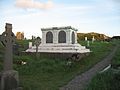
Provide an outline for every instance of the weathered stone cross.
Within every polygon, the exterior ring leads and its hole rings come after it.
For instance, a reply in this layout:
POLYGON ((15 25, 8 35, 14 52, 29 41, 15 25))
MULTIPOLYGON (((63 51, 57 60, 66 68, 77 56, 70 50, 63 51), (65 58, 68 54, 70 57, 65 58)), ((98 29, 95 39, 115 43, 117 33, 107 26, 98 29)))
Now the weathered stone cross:
POLYGON ((36 57, 38 57, 38 46, 40 45, 41 41, 42 40, 38 37, 37 37, 34 43, 36 46, 36 57))
POLYGON ((19 87, 19 85, 18 72, 14 70, 13 69, 13 53, 12 51, 13 47, 12 49, 14 42, 15 44, 15 36, 13 32, 12 31, 12 24, 6 23, 5 30, 6 31, 1 34, 3 35, 0 35, 0 40, 4 46, 5 48, 5 56, 3 68, 4 69, 1 73, 0 71, 0 90, 20 90, 23 88, 19 87))
POLYGON ((4 70, 5 71, 14 69, 13 68, 13 54, 12 49, 13 45, 15 42, 15 36, 13 32, 12 31, 12 24, 6 23, 5 30, 6 28, 5 32, 2 33, 1 37, 1 41, 5 48, 5 55, 4 66, 3 64, 4 68, 3 66, 4 70))

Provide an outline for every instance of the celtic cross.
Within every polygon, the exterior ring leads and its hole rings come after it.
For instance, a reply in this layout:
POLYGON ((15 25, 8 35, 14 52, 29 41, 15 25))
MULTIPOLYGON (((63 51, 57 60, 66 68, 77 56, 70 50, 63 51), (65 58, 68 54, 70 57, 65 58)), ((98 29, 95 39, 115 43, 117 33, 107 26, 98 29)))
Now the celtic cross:
POLYGON ((15 42, 15 36, 13 32, 12 31, 12 24, 6 23, 5 30, 6 31, 2 33, 1 37, 1 41, 5 48, 5 54, 4 67, 3 66, 4 70, 5 71, 14 69, 13 68, 13 54, 12 49, 13 45, 15 42))
POLYGON ((36 55, 38 58, 38 46, 40 45, 41 41, 40 37, 37 37, 34 43, 36 46, 36 55))

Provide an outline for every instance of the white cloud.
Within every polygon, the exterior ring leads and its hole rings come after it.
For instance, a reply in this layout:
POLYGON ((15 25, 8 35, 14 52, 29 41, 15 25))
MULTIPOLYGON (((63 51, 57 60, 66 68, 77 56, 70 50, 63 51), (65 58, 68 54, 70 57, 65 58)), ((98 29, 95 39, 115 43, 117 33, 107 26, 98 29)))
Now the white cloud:
POLYGON ((27 9, 31 8, 42 9, 48 9, 53 7, 53 2, 50 0, 49 0, 45 3, 31 0, 16 0, 16 6, 22 8, 26 8, 24 9, 28 8, 27 9))

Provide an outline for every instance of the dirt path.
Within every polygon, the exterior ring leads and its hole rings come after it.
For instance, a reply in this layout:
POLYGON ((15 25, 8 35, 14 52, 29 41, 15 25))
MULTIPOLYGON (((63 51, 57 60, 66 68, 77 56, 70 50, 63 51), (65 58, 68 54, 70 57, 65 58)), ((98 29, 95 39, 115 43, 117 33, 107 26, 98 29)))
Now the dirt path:
POLYGON ((60 88, 59 90, 83 90, 85 87, 96 74, 97 73, 101 71, 102 70, 111 63, 111 59, 112 59, 117 49, 117 47, 115 47, 111 53, 105 58, 100 62, 87 71, 78 76, 77 76, 66 85, 60 88))

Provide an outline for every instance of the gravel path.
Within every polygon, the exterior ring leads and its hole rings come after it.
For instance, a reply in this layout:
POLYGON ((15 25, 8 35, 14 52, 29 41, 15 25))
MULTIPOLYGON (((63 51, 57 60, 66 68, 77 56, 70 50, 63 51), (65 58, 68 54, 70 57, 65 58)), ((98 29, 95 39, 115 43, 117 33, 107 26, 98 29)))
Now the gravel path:
POLYGON ((87 71, 78 76, 77 76, 66 85, 60 88, 59 90, 83 90, 85 87, 96 74, 97 73, 104 69, 106 67, 111 63, 111 59, 112 59, 117 49, 117 47, 115 47, 111 53, 105 58, 100 62, 98 63, 90 69, 87 71))

